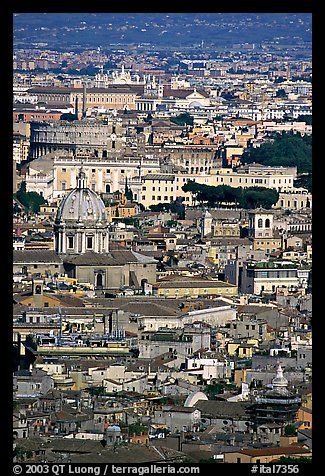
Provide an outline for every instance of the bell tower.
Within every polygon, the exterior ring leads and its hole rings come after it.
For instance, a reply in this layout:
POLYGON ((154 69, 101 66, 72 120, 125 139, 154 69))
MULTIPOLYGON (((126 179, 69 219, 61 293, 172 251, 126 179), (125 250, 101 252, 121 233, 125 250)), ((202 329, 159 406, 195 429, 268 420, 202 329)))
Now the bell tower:
POLYGON ((44 287, 43 279, 39 278, 34 278, 32 281, 32 287, 33 303, 35 307, 43 307, 43 285, 44 287))
POLYGON ((259 209, 261 210, 256 210, 249 212, 248 217, 249 224, 248 231, 248 236, 251 238, 273 238, 273 213, 268 210, 263 210, 259 209))

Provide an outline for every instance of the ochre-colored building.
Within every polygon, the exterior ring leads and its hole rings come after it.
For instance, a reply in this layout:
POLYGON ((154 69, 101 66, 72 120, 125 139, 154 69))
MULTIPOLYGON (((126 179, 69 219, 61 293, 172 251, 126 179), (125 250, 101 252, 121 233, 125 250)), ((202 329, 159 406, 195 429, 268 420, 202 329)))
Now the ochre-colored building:
POLYGON ((220 295, 229 296, 234 296, 238 294, 238 290, 237 286, 221 281, 216 280, 216 281, 202 279, 202 280, 196 279, 198 280, 180 280, 162 281, 155 286, 157 290, 157 294, 159 297, 174 298, 194 298, 220 295))
POLYGON ((302 457, 306 457, 311 458, 312 452, 308 449, 302 446, 295 446, 267 448, 242 449, 241 451, 237 451, 224 454, 224 463, 252 463, 256 464, 261 463, 269 463, 276 460, 278 461, 281 457, 293 457, 297 458, 302 457))
POLYGON ((301 422, 301 423, 298 428, 298 430, 311 429, 312 427, 312 410, 303 406, 298 409, 297 414, 297 421, 301 422))
POLYGON ((28 93, 37 95, 38 100, 46 103, 65 104, 75 105, 77 99, 78 105, 78 109, 80 112, 85 105, 86 109, 95 107, 100 108, 121 110, 126 108, 130 110, 136 108, 135 102, 136 98, 140 96, 144 88, 126 85, 112 85, 107 88, 86 88, 85 91, 83 87, 34 87, 28 90, 28 93))

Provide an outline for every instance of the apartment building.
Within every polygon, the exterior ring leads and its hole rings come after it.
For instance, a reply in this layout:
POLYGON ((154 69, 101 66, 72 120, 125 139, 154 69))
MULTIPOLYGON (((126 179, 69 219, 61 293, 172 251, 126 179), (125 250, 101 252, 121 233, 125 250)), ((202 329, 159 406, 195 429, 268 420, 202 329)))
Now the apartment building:
POLYGON ((280 192, 293 191, 294 185, 295 174, 283 168, 283 170, 275 170, 271 167, 268 168, 264 168, 259 171, 240 170, 234 171, 229 168, 221 168, 211 172, 212 174, 214 173, 211 185, 227 185, 233 187, 241 187, 245 188, 250 187, 263 187, 275 189, 280 192))
POLYGON ((240 292, 250 294, 261 294, 264 292, 275 292, 277 288, 282 287, 296 289, 307 289, 310 271, 310 267, 306 265, 301 265, 288 261, 261 261, 259 262, 247 262, 243 263, 243 268, 241 286, 240 292))

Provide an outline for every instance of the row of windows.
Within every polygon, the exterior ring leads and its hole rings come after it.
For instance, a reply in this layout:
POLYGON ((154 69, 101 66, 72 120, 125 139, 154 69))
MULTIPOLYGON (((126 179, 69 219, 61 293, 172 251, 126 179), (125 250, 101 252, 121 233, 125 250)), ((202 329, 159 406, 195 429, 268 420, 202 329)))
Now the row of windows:
MULTIPOLYGON (((245 325, 246 330, 250 330, 249 329, 251 326, 251 330, 255 330, 256 329, 256 325, 252 325, 246 324, 248 325, 245 325)), ((237 329, 237 324, 233 324, 233 329, 237 329)))
MULTIPOLYGON (((174 201, 174 197, 172 196, 163 196, 163 199, 162 196, 157 196, 153 195, 151 198, 152 201, 158 200, 159 201, 164 200, 166 202, 170 201, 174 201)), ((148 198, 144 195, 142 195, 142 200, 144 201, 148 198)), ((186 196, 188 197, 184 197, 185 201, 190 201, 190 197, 186 196)))
MULTIPOLYGON (((156 187, 154 185, 151 189, 152 191, 156 191, 156 187)), ((147 189, 146 185, 145 187, 144 185, 142 188, 143 191, 146 191, 147 189)), ((157 187, 157 191, 161 191, 161 187, 157 187)), ((172 187, 170 187, 170 191, 173 192, 174 188, 172 187)), ((165 187, 165 191, 167 192, 168 191, 168 187, 165 187)), ((178 191, 178 186, 177 189, 178 191)))
MULTIPOLYGON (((92 249, 93 247, 93 237, 86 237, 86 248, 88 249, 92 249)), ((73 249, 74 247, 74 237, 72 236, 68 236, 68 245, 67 243, 68 249, 73 249)), ((105 242, 105 236, 103 236, 103 246, 105 242)))
POLYGON ((279 278, 292 278, 296 277, 296 271, 294 270, 283 270, 279 271, 260 271, 256 272, 255 277, 258 278, 272 278, 270 279, 279 278))
MULTIPOLYGON (((262 228, 263 226, 263 220, 264 219, 260 218, 258 220, 258 228, 262 228)), ((270 228, 270 219, 267 218, 265 221, 265 228, 270 228)))
POLYGON ((134 98, 129 96, 124 97, 126 96, 120 97, 121 96, 115 97, 99 97, 93 96, 95 97, 91 97, 87 98, 87 102, 95 102, 99 103, 99 102, 103 103, 104 102, 109 103, 107 102, 114 103, 123 103, 127 102, 128 103, 132 103, 134 102, 134 98))
POLYGON ((263 241, 257 241, 256 244, 259 245, 266 245, 264 244, 268 245, 272 244, 273 245, 277 245, 277 242, 271 242, 273 243, 269 242, 266 242, 266 243, 263 241))
MULTIPOLYGON (((23 266, 23 270, 22 273, 27 273, 27 267, 25 266, 23 266)), ((33 266, 34 269, 36 269, 39 267, 37 266, 39 265, 35 264, 33 266)), ((55 263, 54 267, 57 268, 60 266, 56 264, 55 263)))
MULTIPOLYGON (((280 204, 281 207, 285 206, 289 207, 291 206, 291 202, 289 201, 288 200, 286 206, 284 200, 282 200, 281 199, 280 204)), ((296 208, 298 207, 298 201, 294 200, 296 201, 293 201, 293 207, 296 208)), ((300 204, 301 207, 303 208, 305 206, 303 201, 301 201, 300 204)))
MULTIPOLYGON (((268 180, 269 179, 250 178, 252 179, 245 178, 244 180, 243 178, 243 183, 248 183, 250 179, 250 183, 262 183, 266 184, 268 180)), ((233 178, 231 177, 229 177, 229 182, 231 183, 233 182, 233 178)), ((220 177, 220 182, 223 182, 225 178, 221 177, 220 177)), ((239 183, 242 183, 242 178, 240 178, 238 179, 239 183)), ((290 179, 288 179, 288 184, 291 184, 292 180, 290 179)), ((217 175, 216 179, 217 183, 219 181, 219 177, 217 175)), ((273 179, 273 184, 276 184, 276 179, 273 179)), ((281 179, 278 179, 278 183, 281 184, 281 179)), ((286 184, 287 183, 287 179, 284 179, 284 183, 286 184)))

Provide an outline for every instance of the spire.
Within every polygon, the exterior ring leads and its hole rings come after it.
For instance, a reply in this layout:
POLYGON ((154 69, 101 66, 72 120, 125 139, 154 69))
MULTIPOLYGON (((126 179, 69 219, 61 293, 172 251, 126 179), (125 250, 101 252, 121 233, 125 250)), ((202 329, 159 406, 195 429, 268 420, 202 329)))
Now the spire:
POLYGON ((77 177, 77 188, 81 188, 82 189, 86 188, 86 175, 83 169, 83 165, 81 165, 78 176, 77 177))

